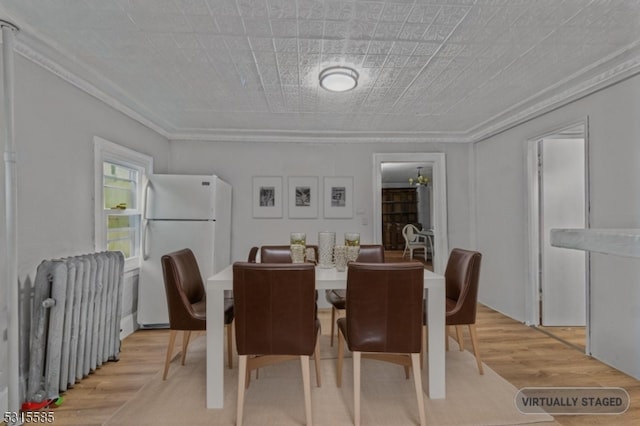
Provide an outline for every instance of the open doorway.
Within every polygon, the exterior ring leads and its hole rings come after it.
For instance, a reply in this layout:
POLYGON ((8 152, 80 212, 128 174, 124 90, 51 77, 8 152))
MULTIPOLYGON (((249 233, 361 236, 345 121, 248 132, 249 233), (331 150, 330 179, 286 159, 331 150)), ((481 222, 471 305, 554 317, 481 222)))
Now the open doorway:
POLYGON ((432 237, 433 223, 432 168, 430 163, 383 162, 381 166, 382 176, 382 244, 385 250, 385 257, 391 261, 415 260, 423 263, 426 269, 433 271, 433 253, 432 237), (418 237, 421 244, 409 251, 405 249, 404 229, 408 225, 412 225, 419 232, 418 237))
POLYGON ((426 174, 429 169, 431 182, 430 191, 431 189, 430 199, 432 205, 429 210, 431 215, 429 224, 433 231, 433 251, 432 260, 433 270, 438 273, 444 273, 445 263, 448 257, 447 219, 446 184, 446 169, 444 153, 385 153, 383 154, 374 154, 373 159, 374 163, 373 168, 374 174, 373 178, 374 222, 374 243, 383 244, 382 193, 383 168, 390 165, 406 168, 408 174, 402 179, 408 179, 412 175, 416 175, 416 167, 422 167, 426 174))
POLYGON ((554 228, 588 228, 587 127, 585 120, 530 140, 529 145, 530 164, 535 163, 534 167, 530 167, 531 254, 533 260, 531 289, 531 323, 542 331, 555 337, 587 353, 588 299, 588 286, 589 270, 588 255, 584 252, 553 247, 550 243, 550 230, 554 228))

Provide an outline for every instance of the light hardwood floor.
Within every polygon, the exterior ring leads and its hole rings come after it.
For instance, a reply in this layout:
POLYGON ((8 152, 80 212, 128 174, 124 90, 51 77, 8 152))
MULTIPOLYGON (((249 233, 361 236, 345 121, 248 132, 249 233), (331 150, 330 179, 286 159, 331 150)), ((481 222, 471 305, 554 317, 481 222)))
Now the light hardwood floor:
MULTIPOLYGON (((574 347, 531 327, 526 326, 486 307, 481 305, 478 312, 477 323, 481 354, 484 362, 499 374, 518 388, 528 386, 619 386, 625 388, 631 396, 631 409, 622 416, 556 416, 556 422, 569 426, 586 425, 623 425, 640 424, 640 382, 613 369, 583 354, 574 347)), ((162 369, 168 337, 168 330, 143 330, 132 334, 123 341, 120 361, 107 363, 64 394, 64 403, 55 409, 55 425, 100 425, 131 398, 148 381, 162 369)), ((328 310, 321 310, 321 318, 329 318, 328 310)), ((471 347, 465 332, 465 348, 471 347)), ((330 330, 324 325, 322 330, 330 330)))

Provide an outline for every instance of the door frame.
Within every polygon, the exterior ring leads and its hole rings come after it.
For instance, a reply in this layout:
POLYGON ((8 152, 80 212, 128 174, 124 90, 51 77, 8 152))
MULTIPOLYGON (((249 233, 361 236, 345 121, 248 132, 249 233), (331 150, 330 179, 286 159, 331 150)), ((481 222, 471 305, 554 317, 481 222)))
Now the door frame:
MULTIPOLYGON (((574 121, 565 123, 528 139, 526 143, 526 158, 528 217, 528 241, 529 255, 528 282, 525 296, 526 312, 525 321, 527 325, 540 326, 540 267, 540 198, 539 189, 540 175, 539 166, 540 144, 541 140, 578 126, 583 126, 584 130, 585 158, 585 227, 590 229, 590 209, 589 152, 589 123, 588 116, 574 121)), ((590 258, 589 252, 586 252, 585 274, 586 330, 586 354, 590 353, 590 258)))
POLYGON ((435 253, 433 261, 434 273, 444 273, 445 265, 449 252, 448 243, 447 220, 446 173, 445 153, 412 153, 373 153, 373 237, 375 244, 382 244, 382 163, 394 162, 405 163, 427 163, 432 166, 433 186, 433 216, 432 220, 434 231, 434 241, 435 253))

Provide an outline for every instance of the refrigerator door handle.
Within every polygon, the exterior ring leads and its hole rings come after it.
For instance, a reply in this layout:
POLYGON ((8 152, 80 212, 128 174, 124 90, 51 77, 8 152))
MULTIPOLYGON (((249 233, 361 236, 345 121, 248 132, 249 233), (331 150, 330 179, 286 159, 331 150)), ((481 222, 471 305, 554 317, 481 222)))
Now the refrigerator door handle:
POLYGON ((147 247, 147 243, 148 221, 147 217, 148 201, 148 194, 150 186, 150 181, 151 180, 147 179, 145 185, 143 193, 142 208, 142 216, 143 224, 142 239, 141 243, 142 247, 142 256, 143 260, 149 260, 149 255, 147 247))
POLYGON ((150 181, 151 180, 147 179, 145 185, 143 193, 142 208, 142 217, 145 221, 147 219, 148 201, 148 196, 150 185, 150 181))
POLYGON ((148 260, 149 258, 149 254, 147 246, 147 240, 148 224, 149 220, 143 219, 144 223, 143 222, 142 241, 141 243, 142 247, 142 254, 143 260, 148 260))

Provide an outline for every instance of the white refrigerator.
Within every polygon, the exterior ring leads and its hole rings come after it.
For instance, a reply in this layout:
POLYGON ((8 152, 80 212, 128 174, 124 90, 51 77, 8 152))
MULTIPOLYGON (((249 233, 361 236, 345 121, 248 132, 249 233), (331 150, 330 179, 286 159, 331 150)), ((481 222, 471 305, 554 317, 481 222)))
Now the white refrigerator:
POLYGON ((214 175, 180 175, 156 174, 150 176, 145 192, 144 203, 145 209, 142 242, 142 259, 138 287, 138 324, 144 328, 156 328, 168 326, 169 322, 161 259, 162 255, 188 247, 194 252, 203 280, 230 264, 231 238, 231 186, 214 175))

